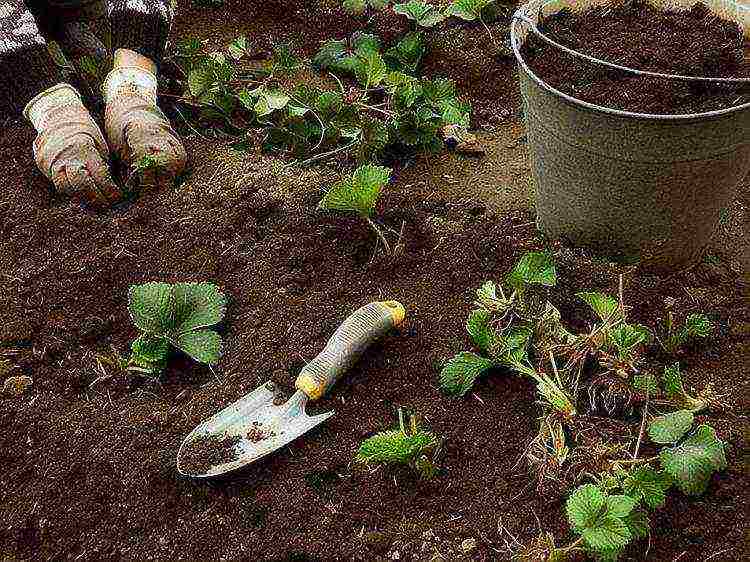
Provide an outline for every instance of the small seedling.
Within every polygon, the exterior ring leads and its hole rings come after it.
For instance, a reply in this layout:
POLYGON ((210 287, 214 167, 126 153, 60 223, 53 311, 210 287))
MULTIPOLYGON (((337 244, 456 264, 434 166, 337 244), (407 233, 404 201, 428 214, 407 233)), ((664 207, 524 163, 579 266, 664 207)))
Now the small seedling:
POLYGON ((383 244, 387 255, 391 254, 391 247, 383 231, 383 227, 374 222, 371 217, 382 189, 390 180, 391 169, 385 167, 370 165, 365 165, 358 168, 353 175, 342 180, 331 187, 319 204, 319 209, 357 213, 372 229, 383 244))
POLYGON ((440 386, 447 394, 463 396, 471 389, 478 378, 493 367, 502 367, 532 378, 536 383, 540 396, 563 415, 574 415, 575 409, 557 372, 550 376, 532 366, 529 355, 529 348, 537 328, 542 324, 546 326, 556 324, 549 332, 556 341, 560 337, 567 339, 568 334, 559 323, 559 314, 549 302, 542 309, 534 299, 533 287, 553 287, 557 281, 555 266, 550 256, 543 252, 531 252, 524 255, 506 278, 508 293, 501 286, 489 281, 476 291, 476 308, 467 319, 466 328, 472 342, 480 353, 462 351, 447 362, 440 375, 440 386))
POLYGON ((673 485, 690 497, 704 493, 713 474, 726 468, 725 444, 716 437, 715 429, 703 424, 685 438, 694 421, 690 411, 679 411, 653 419, 647 432, 655 443, 666 445, 657 456, 613 461, 611 470, 594 476, 595 484, 582 484, 570 495, 566 504, 566 512, 571 529, 581 536, 566 547, 556 547, 552 535, 547 534, 518 552, 515 559, 524 561, 541 560, 548 562, 567 560, 569 555, 575 552, 586 552, 597 560, 617 561, 629 542, 650 535, 649 511, 664 507, 667 492, 673 485))
POLYGON ((675 355, 683 346, 699 338, 706 338, 710 336, 714 328, 712 323, 705 314, 690 314, 686 319, 683 325, 680 326, 675 322, 673 313, 670 309, 663 323, 663 329, 658 340, 665 351, 671 355, 675 355))
POLYGON ((170 347, 175 347, 200 363, 215 364, 221 355, 221 338, 218 333, 207 328, 218 323, 224 318, 226 299, 214 284, 206 283, 180 283, 172 285, 166 283, 153 282, 130 287, 128 306, 131 318, 142 334, 131 345, 132 350, 127 369, 153 375, 160 373, 166 366, 170 347))
POLYGON ((378 433, 362 442, 355 457, 356 461, 367 465, 376 464, 396 464, 407 465, 417 472, 425 479, 433 479, 439 471, 435 461, 439 447, 439 440, 434 434, 420 428, 416 416, 412 415, 407 429, 404 419, 403 411, 399 408, 399 429, 378 433))

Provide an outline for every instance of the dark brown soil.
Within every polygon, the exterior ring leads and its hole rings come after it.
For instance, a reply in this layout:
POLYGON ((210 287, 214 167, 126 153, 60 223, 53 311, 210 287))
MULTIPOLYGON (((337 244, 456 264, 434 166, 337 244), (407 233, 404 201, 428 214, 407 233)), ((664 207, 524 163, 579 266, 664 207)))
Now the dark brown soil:
MULTIPOLYGON (((185 136, 192 169, 184 184, 98 216, 52 194, 34 165, 30 149, 34 134, 23 122, 8 121, 0 133, 0 352, 35 382, 25 397, 0 397, 0 560, 260 560, 264 561, 393 560, 509 560, 511 550, 545 530, 568 542, 572 537, 563 515, 564 497, 558 492, 540 496, 518 458, 537 429, 532 384, 499 372, 485 377, 465 399, 448 399, 435 384, 440 363, 467 345, 464 326, 475 288, 488 279, 499 280, 525 251, 550 246, 536 232, 526 195, 517 197, 518 210, 498 210, 496 199, 528 177, 520 122, 512 120, 495 126, 481 136, 492 148, 485 160, 463 160, 453 155, 423 157, 397 171, 375 216, 396 229, 405 221, 405 254, 393 260, 372 252, 376 243, 368 227, 355 218, 337 218, 314 210, 324 189, 343 172, 335 164, 300 170, 266 156, 233 152, 228 141, 185 136), (362 304, 390 297, 406 304, 408 323, 372 349, 312 412, 336 409, 336 416, 272 455, 227 478, 202 483, 178 476, 175 456, 182 440, 197 424, 270 379, 290 390, 302 366, 319 352, 341 321, 362 304), (116 374, 107 366, 113 348, 124 353, 137 333, 127 314, 127 288, 147 280, 215 282, 231 301, 222 329, 226 353, 213 372, 182 357, 175 358, 159 381, 116 374), (407 469, 358 467, 352 461, 360 440, 396 424, 398 407, 418 413, 445 442, 439 478, 424 482, 407 469)), ((713 383, 728 409, 704 417, 728 443, 728 469, 715 477, 706 495, 692 500, 675 492, 655 516, 652 540, 635 542, 623 560, 657 562, 683 560, 739 561, 747 559, 746 526, 750 481, 743 458, 750 405, 750 307, 736 292, 736 249, 744 237, 741 205, 727 219, 709 261, 667 280, 592 260, 579 252, 553 245, 561 285, 550 296, 572 328, 584 329, 591 318, 574 293, 583 290, 617 291, 617 274, 626 271, 625 298, 633 319, 654 327, 671 297, 679 318, 692 312, 707 311, 719 326, 715 339, 686 350, 680 357, 690 387, 713 383)), ((232 37, 240 27, 248 36, 318 38, 345 31, 346 21, 301 1, 276 14, 244 1, 228 3, 231 19, 187 7, 177 23, 177 31, 211 38, 232 37)), ((484 61, 467 59, 458 78, 479 92, 484 61)), ((509 67, 491 65, 490 72, 510 93, 515 79, 509 67)), ((488 109, 518 113, 511 94, 502 102, 485 98, 488 109)), ((436 38, 445 44, 468 33, 455 26, 436 38)))
MULTIPOLYGON (((560 44, 600 59, 639 70, 688 76, 733 77, 750 77, 750 63, 746 56, 748 43, 737 24, 719 18, 709 11, 704 4, 698 3, 689 11, 665 11, 640 2, 626 1, 613 7, 600 7, 580 12, 564 10, 544 18, 538 27, 541 31, 560 44)), ((748 87, 692 82, 680 82, 631 74, 588 62, 567 54, 531 33, 522 48, 522 54, 535 74, 557 89, 581 100, 602 106, 641 113, 662 114, 680 114, 704 112, 735 106, 750 101, 748 87)))
POLYGON ((234 461, 239 457, 236 447, 240 440, 239 436, 200 435, 185 445, 180 456, 180 467, 183 473, 195 475, 206 473, 212 467, 234 461))

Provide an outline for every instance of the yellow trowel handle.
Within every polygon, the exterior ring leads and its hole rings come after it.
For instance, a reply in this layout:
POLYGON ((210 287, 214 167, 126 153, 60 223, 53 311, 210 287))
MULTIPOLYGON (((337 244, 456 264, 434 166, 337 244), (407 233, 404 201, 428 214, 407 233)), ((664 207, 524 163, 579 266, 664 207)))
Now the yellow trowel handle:
POLYGON ((405 316, 405 308, 398 302, 392 301, 374 302, 364 306, 348 317, 336 331, 320 354, 303 368, 296 381, 296 389, 303 391, 312 401, 321 398, 339 378, 354 364, 369 345, 384 335, 393 327, 401 324, 405 316))

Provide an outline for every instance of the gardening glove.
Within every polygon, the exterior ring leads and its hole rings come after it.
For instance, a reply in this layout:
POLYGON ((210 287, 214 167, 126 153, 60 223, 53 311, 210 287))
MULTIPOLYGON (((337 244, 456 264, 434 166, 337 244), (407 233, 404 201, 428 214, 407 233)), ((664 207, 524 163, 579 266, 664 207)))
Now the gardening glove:
POLYGON ((31 121, 38 134, 33 146, 34 157, 38 167, 53 183, 57 190, 75 199, 100 207, 113 203, 121 196, 120 191, 113 182, 108 168, 109 150, 102 133, 83 104, 79 94, 71 85, 59 84, 39 94, 28 103, 24 110, 24 116, 31 121))
POLYGON ((156 105, 157 82, 154 63, 148 58, 126 49, 120 49, 115 53, 114 67, 107 77, 104 85, 105 109, 105 130, 113 151, 129 168, 129 178, 136 173, 140 175, 141 188, 167 187, 172 185, 175 179, 185 168, 186 152, 178 136, 163 113, 156 105))

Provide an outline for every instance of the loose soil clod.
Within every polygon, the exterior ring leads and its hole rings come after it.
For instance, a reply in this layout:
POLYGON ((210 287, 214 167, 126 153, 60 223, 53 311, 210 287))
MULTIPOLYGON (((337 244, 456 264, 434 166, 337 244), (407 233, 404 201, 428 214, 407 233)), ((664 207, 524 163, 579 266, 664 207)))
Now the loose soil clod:
MULTIPOLYGON (((599 7, 579 12, 564 10, 543 19, 538 26, 541 32, 562 45, 602 60, 639 70, 687 76, 722 77, 750 77, 750 63, 747 56, 748 44, 738 24, 717 17, 701 2, 688 11, 660 10, 646 3, 628 1, 614 6, 599 7)), ((605 107, 642 113, 663 114, 699 113, 731 107, 750 101, 749 87, 678 81, 636 75, 589 62, 564 52, 531 33, 521 49, 523 57, 537 76, 557 89, 578 99, 605 107)))
POLYGON ((214 466, 220 465, 234 461, 239 457, 236 447, 240 440, 239 436, 230 436, 202 435, 189 442, 182 451, 181 458, 181 467, 183 472, 187 474, 204 474, 214 466))
POLYGON ((247 439, 255 443, 277 436, 275 432, 271 430, 263 428, 263 425, 259 422, 255 421, 257 422, 253 422, 253 426, 247 433, 247 439))

